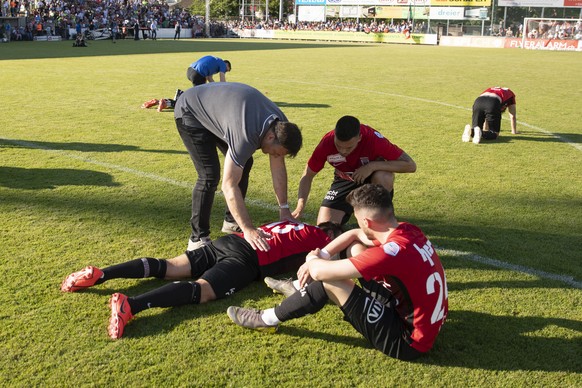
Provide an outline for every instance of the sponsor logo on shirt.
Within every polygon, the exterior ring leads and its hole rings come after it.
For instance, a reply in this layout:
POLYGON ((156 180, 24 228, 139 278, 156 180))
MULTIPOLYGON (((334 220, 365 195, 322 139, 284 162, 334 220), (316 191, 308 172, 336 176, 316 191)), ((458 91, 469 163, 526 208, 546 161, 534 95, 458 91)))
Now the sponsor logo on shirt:
POLYGON ((392 256, 396 256, 399 253, 400 247, 397 243, 393 242, 389 242, 389 243, 383 245, 383 249, 385 253, 392 256))
POLYGON ((374 134, 379 138, 384 138, 384 136, 380 133, 376 131, 374 131, 374 134))
POLYGON ((362 165, 367 165, 370 161, 368 157, 361 157, 360 160, 361 165, 364 166, 362 165))
POLYGON ((340 154, 333 154, 335 155, 331 155, 327 156, 327 159, 328 163, 332 164, 333 166, 346 162, 346 158, 340 154))

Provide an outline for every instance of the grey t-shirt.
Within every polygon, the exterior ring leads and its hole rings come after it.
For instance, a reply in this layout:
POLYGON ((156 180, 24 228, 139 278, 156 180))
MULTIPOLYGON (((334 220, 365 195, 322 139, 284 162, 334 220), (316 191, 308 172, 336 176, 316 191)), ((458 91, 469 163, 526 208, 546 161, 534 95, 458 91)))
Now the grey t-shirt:
POLYGON ((276 105, 260 92, 252 87, 241 83, 225 82, 213 82, 187 89, 177 100, 174 111, 174 119, 182 119, 183 124, 187 126, 206 129, 219 138, 224 140, 228 144, 230 156, 237 165, 244 167, 245 163, 260 146, 261 141, 274 120, 287 121, 286 117, 276 105))

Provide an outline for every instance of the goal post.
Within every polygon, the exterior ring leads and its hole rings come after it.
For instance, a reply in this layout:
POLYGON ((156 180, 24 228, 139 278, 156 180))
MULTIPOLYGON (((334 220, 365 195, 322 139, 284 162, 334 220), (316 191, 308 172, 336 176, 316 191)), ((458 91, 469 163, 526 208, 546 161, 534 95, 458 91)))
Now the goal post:
POLYGON ((525 49, 564 51, 582 51, 582 18, 577 19, 573 18, 568 19, 562 18, 525 18, 523 25, 522 42, 521 46, 525 49))

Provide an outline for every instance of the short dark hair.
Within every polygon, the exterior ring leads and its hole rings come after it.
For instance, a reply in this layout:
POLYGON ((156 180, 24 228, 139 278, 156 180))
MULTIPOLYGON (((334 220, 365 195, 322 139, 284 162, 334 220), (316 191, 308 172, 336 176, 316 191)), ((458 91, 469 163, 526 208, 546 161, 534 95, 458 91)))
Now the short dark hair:
POLYGON ((335 130, 334 130, 336 138, 341 141, 347 141, 359 135, 360 133, 360 124, 359 120, 355 117, 346 115, 340 118, 336 124, 335 130))
POLYGON ((392 198, 392 194, 383 186, 376 184, 365 184, 353 190, 347 195, 346 200, 354 209, 359 208, 364 208, 376 210, 385 210, 394 212, 392 198))
POLYGON ((326 233, 331 232, 333 236, 333 238, 337 238, 340 235, 345 231, 343 227, 339 224, 330 221, 326 221, 316 225, 326 233))
POLYGON ((294 158, 302 147, 302 136, 301 132, 299 128, 296 124, 290 122, 280 121, 276 121, 275 125, 272 128, 278 143, 282 146, 288 151, 287 155, 294 158))
POLYGON ((228 67, 227 71, 231 71, 232 70, 232 66, 230 61, 228 60, 224 60, 225 64, 229 66, 228 67))

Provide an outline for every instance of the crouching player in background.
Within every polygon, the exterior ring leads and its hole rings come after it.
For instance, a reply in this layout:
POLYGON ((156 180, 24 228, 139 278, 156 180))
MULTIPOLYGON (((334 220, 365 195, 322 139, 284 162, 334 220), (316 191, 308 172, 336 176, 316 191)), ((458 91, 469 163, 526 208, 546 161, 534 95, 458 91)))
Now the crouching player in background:
POLYGON ((346 198, 351 205, 360 228, 346 232, 322 249, 312 251, 298 271, 298 279, 303 288, 286 299, 277 307, 263 311, 231 306, 226 312, 232 321, 241 326, 266 331, 275 331, 281 322, 315 313, 322 309, 329 299, 339 306, 348 322, 369 341, 372 346, 389 356, 403 360, 413 360, 430 350, 448 313, 448 300, 445 274, 439 258, 430 242, 418 227, 405 222, 399 223, 395 217, 390 192, 380 185, 366 184, 354 190, 346 198), (343 249, 349 249, 352 257, 339 260, 328 260, 343 249), (353 278, 359 278, 360 286, 354 284, 353 278))

